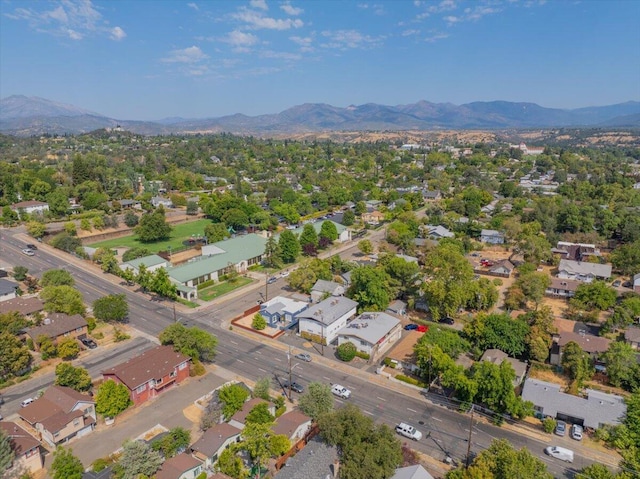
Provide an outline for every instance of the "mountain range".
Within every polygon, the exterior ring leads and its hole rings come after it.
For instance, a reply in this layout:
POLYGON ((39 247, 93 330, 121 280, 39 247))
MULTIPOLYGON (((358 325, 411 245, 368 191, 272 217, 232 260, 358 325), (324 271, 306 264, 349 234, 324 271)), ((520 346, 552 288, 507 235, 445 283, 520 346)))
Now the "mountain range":
POLYGON ((566 127, 613 127, 640 128, 640 102, 633 101, 607 106, 581 108, 572 110, 547 108, 531 103, 499 101, 475 102, 459 105, 421 101, 412 104, 392 106, 371 103, 343 108, 324 104, 306 104, 295 106, 276 114, 253 116, 238 114, 214 118, 199 119, 167 118, 155 121, 136 121, 110 118, 95 112, 37 97, 15 95, 0 100, 0 132, 18 136, 27 136, 45 134, 83 133, 103 128, 121 127, 126 130, 145 135, 225 132, 256 135, 332 131, 384 131, 456 129, 516 129, 566 127))

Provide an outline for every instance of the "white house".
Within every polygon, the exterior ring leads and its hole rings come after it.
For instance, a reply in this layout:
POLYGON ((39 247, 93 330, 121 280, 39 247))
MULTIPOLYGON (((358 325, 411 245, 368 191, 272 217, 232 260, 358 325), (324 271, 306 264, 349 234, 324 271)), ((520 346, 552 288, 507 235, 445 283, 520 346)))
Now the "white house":
POLYGON ((9 300, 17 298, 17 290, 19 286, 18 284, 12 281, 0 277, 0 302, 9 300))
POLYGON ((48 203, 44 202, 36 201, 24 201, 18 203, 12 204, 10 208, 19 215, 23 213, 31 214, 35 213, 39 214, 43 214, 47 211, 49 211, 49 207, 48 203))
POLYGON ((344 286, 338 283, 332 281, 322 280, 317 280, 311 290, 311 298, 313 302, 318 302, 327 296, 340 296, 344 295, 345 290, 344 286))
POLYGON ((356 314, 358 303, 346 297, 340 296, 338 297, 331 297, 312 306, 298 315, 299 323, 299 331, 302 336, 320 342, 324 341, 327 345, 335 340, 338 331, 346 325, 348 320, 356 314))
POLYGON ((211 470, 223 451, 232 444, 240 440, 241 430, 227 423, 221 423, 213 426, 205 431, 199 440, 192 444, 190 448, 193 456, 203 462, 204 467, 211 470))
POLYGON ((435 240, 439 240, 443 238, 452 238, 456 235, 445 227, 440 225, 426 225, 420 228, 422 230, 422 234, 426 237, 435 240))
POLYGON ((633 291, 637 293, 640 293, 640 273, 635 275, 634 275, 632 279, 632 283, 633 291))
POLYGON ((156 196, 157 197, 152 197, 151 202, 152 205, 156 208, 160 206, 161 205, 166 208, 173 208, 173 204, 171 200, 169 198, 165 198, 156 196))
POLYGON ((559 264, 557 277, 563 279, 571 279, 589 283, 595 280, 606 280, 611 277, 612 267, 610 264, 603 264, 575 261, 571 260, 561 259, 559 264))
POLYGON ((640 182, 638 182, 633 185, 633 189, 640 189, 640 182))
POLYGON ((353 343, 359 351, 374 357, 387 349, 399 339, 400 339, 402 330, 400 320, 384 312, 367 312, 360 315, 344 327, 339 330, 337 334, 339 345, 349 342, 353 343))
POLYGON ((494 230, 486 229, 481 229, 480 241, 484 243, 495 244, 504 244, 504 234, 498 231, 494 230))

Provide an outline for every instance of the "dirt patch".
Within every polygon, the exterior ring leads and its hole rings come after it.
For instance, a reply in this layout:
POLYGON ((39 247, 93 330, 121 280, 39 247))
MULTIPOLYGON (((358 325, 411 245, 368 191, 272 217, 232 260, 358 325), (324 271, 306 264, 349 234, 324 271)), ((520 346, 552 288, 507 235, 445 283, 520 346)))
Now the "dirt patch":
POLYGON ((563 389, 567 389, 570 383, 569 379, 562 375, 556 373, 549 369, 540 369, 533 367, 529 371, 529 377, 545 381, 552 383, 561 385, 563 389))
POLYGON ((183 413, 186 418, 193 423, 199 425, 203 412, 203 410, 194 404, 192 404, 183 409, 183 413))
POLYGON ((242 327, 243 329, 274 339, 278 337, 283 334, 283 331, 279 329, 271 327, 267 325, 264 330, 257 331, 252 328, 252 323, 255 313, 254 313, 232 321, 233 325, 242 327))

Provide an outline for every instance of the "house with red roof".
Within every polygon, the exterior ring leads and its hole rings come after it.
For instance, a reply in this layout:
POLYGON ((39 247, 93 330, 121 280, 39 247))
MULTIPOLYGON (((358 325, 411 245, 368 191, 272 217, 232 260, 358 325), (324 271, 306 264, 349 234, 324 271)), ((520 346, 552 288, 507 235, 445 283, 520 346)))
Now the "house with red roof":
POLYGON ((136 406, 157 396, 162 392, 178 384, 189 377, 189 370, 190 358, 174 350, 172 346, 166 345, 153 348, 116 366, 102 372, 103 378, 107 380, 111 379, 118 383, 123 384, 129 389, 131 399, 136 406))

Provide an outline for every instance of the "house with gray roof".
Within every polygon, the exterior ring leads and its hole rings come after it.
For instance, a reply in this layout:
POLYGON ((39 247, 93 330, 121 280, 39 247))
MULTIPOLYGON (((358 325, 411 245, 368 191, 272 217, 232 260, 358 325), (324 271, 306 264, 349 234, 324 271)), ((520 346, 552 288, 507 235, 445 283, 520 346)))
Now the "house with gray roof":
POLYGON ((364 312, 337 332, 338 341, 338 345, 350 342, 354 344, 358 351, 369 355, 373 358, 385 351, 397 341, 400 339, 402 330, 400 320, 384 312, 364 312))
POLYGON ((281 296, 277 296, 261 304, 259 313, 265 318, 270 327, 285 329, 296 325, 298 321, 298 315, 309 307, 309 303, 295 300, 291 298, 281 296))
POLYGON ((611 276, 612 268, 611 264, 602 264, 561 259, 559 264, 557 277, 563 279, 571 279, 589 283, 595 280, 608 280, 611 276))
POLYGON ((434 240, 439 240, 443 238, 452 238, 456 235, 445 227, 440 225, 424 225, 421 229, 424 237, 434 240))
POLYGON ((557 278, 551 278, 550 284, 545 291, 545 294, 552 297, 569 298, 573 297, 579 285, 582 284, 580 281, 567 279, 557 278))
POLYGON ((560 365, 561 363, 563 349, 570 341, 578 344, 582 350, 589 354, 593 359, 597 359, 599 355, 607 351, 612 340, 607 338, 591 334, 586 330, 576 332, 570 331, 564 331, 554 336, 550 356, 550 363, 554 365, 560 365))
POLYGON ((632 348, 636 350, 640 350, 640 327, 631 326, 626 329, 625 334, 625 341, 630 344, 632 348))
POLYGON ((504 244, 505 239, 504 234, 498 231, 494 230, 486 229, 481 229, 480 242, 491 244, 504 244))
POLYGON ((640 272, 632 277, 632 285, 633 291, 640 294, 640 272))
POLYGON ((17 296, 17 290, 19 286, 18 284, 12 281, 0 277, 0 302, 15 299, 17 296))
POLYGON ((344 295, 345 291, 344 286, 340 284, 333 281, 321 280, 317 280, 311 290, 311 298, 312 302, 316 303, 320 301, 328 296, 340 296, 344 295))
POLYGON ((513 382, 514 387, 519 385, 524 379, 527 369, 527 364, 514 358, 509 357, 506 353, 498 349, 487 349, 483 354, 480 360, 490 362, 498 366, 506 361, 511 364, 516 376, 513 382))
POLYGON ((325 300, 313 305, 298 315, 299 329, 301 336, 317 342, 325 342, 325 344, 331 344, 336 338, 337 332, 345 326, 348 320, 356 314, 358 303, 348 298, 342 296, 326 298, 325 300))
POLYGON ((435 479, 430 473, 426 471, 422 465, 418 464, 401 468, 397 468, 394 475, 389 479, 435 479))
POLYGON ((584 396, 575 396, 562 392, 560 385, 536 379, 529 378, 525 380, 522 395, 522 400, 531 401, 537 414, 542 417, 549 416, 556 419, 583 426, 588 428, 597 429, 605 424, 614 425, 620 424, 623 419, 627 409, 624 399, 620 396, 605 393, 587 388, 584 396))
POLYGON ((123 263, 119 266, 123 270, 127 269, 131 269, 134 274, 138 274, 139 268, 143 264, 148 272, 154 272, 160 268, 168 268, 171 264, 167 260, 156 254, 150 255, 138 258, 123 263))
POLYGON ((201 256, 179 266, 168 268, 169 277, 175 284, 190 288, 194 288, 199 284, 210 280, 219 281, 220 277, 234 270, 242 274, 252 265, 259 264, 262 260, 268 238, 255 234, 248 234, 220 241, 203 247, 201 256))
POLYGON ((212 469, 214 465, 223 451, 232 444, 240 441, 241 430, 227 423, 221 423, 213 426, 205 431, 201 438, 190 446, 191 454, 197 459, 201 461, 206 469, 212 469))
POLYGON ((171 200, 172 199, 156 196, 151 198, 151 203, 154 207, 155 208, 159 208, 157 207, 162 206, 166 208, 173 208, 173 204, 171 200))

